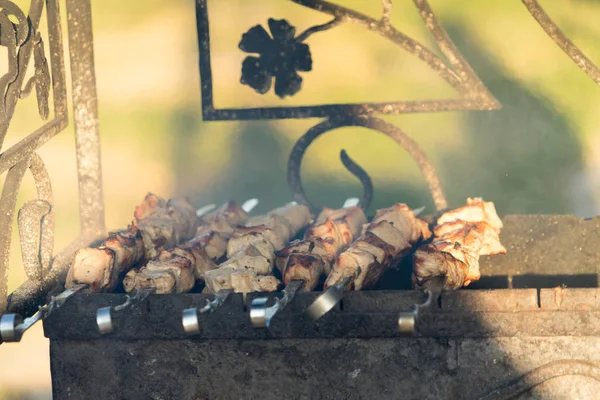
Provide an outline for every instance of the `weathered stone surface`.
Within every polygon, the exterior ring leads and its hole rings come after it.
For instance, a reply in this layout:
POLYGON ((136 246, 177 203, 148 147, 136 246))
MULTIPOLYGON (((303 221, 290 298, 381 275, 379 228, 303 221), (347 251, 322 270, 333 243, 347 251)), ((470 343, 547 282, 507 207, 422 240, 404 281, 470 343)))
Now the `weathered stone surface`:
MULTIPOLYGON (((600 337, 586 337, 575 340, 569 337, 550 338, 510 338, 477 340, 405 339, 323 339, 301 340, 288 339, 272 341, 260 340, 238 341, 234 340, 116 341, 65 341, 55 340, 51 341, 54 398, 85 398, 106 399, 396 399, 475 399, 488 392, 504 385, 535 368, 552 361, 575 358, 600 363, 600 337)), ((599 381, 579 378, 578 383, 585 385, 574 388, 560 386, 560 392, 548 381, 523 398, 556 398, 557 393, 585 395, 598 387, 599 381)))
MULTIPOLYGON (((508 215, 503 219, 504 227, 500 234, 500 240, 507 250, 507 254, 494 256, 482 257, 480 263, 481 274, 485 276, 522 276, 539 274, 549 276, 581 275, 580 283, 567 286, 582 287, 587 275, 587 279, 592 281, 585 286, 597 286, 596 274, 600 272, 598 249, 600 249, 600 216, 587 220, 568 215, 508 215)), ((528 283, 521 278, 521 282, 528 283)))

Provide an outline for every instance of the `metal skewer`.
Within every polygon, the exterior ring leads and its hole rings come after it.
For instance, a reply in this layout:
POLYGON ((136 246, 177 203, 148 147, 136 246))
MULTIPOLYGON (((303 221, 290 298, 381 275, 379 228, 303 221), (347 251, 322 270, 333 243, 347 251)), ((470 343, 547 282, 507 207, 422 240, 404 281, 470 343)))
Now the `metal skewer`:
MULTIPOLYGON (((215 299, 211 301, 206 300, 206 305, 202 308, 189 308, 184 310, 182 314, 182 324, 186 333, 191 334, 196 334, 200 332, 200 327, 198 317, 198 315, 208 312, 213 312, 222 305, 233 291, 231 290, 222 290, 215 294, 215 299)), ((260 200, 253 198, 244 202, 241 207, 246 213, 250 213, 258 204, 260 200)))
POLYGON ((352 278, 348 277, 342 280, 342 282, 337 285, 330 287, 320 295, 317 298, 307 309, 307 313, 313 320, 317 320, 336 306, 343 298, 344 287, 351 282, 352 278))
POLYGON ((201 217, 206 214, 212 211, 217 207, 216 204, 213 203, 202 207, 196 210, 196 213, 197 217, 201 217))
MULTIPOLYGON (((126 300, 123 304, 113 307, 109 306, 98 309, 96 313, 96 322, 100 333, 104 335, 113 332, 114 328, 112 320, 112 312, 118 312, 129 308, 146 300, 148 296, 156 291, 155 287, 154 288, 141 289, 134 292, 133 295, 127 295, 126 300)), ((209 213, 217 208, 216 204, 209 204, 196 210, 196 215, 199 218, 209 213)), ((250 212, 258 203, 258 199, 249 199, 242 205, 242 209, 246 212, 250 212)))
MULTIPOLYGON (((283 295, 282 299, 276 298, 273 306, 267 307, 268 297, 255 298, 251 303, 250 316, 253 327, 268 328, 272 319, 276 313, 284 309, 294 297, 297 291, 301 289, 304 284, 304 281, 298 280, 293 280, 282 290, 283 295)), ((361 201, 357 198, 348 198, 343 205, 342 208, 348 208, 356 206, 361 201)))
MULTIPOLYGON (((344 293, 343 288, 349 284, 354 278, 352 277, 346 277, 337 285, 330 287, 315 300, 307 309, 307 313, 314 321, 320 318, 332 309, 342 300, 344 293)), ((422 213, 425 208, 424 206, 413 210, 415 217, 422 213)))
POLYGON ((97 310, 96 315, 96 322, 100 333, 103 334, 113 333, 114 329, 112 321, 112 311, 118 312, 129 308, 146 300, 148 296, 156 291, 155 287, 147 289, 141 289, 137 291, 132 295, 126 295, 126 300, 122 305, 104 307, 97 310))
POLYGON ((436 303, 440 296, 446 281, 446 277, 437 277, 429 281, 429 285, 425 291, 428 295, 427 299, 424 303, 415 305, 414 311, 410 312, 401 312, 398 319, 398 326, 399 330, 402 335, 412 335, 414 334, 416 322, 422 313, 431 308, 434 303, 436 303))
POLYGON ((60 307, 71 297, 76 293, 89 286, 85 284, 80 284, 68 289, 56 296, 52 296, 47 305, 38 307, 38 312, 32 316, 24 319, 20 314, 4 314, 0 319, 0 339, 5 342, 20 342, 24 333, 33 326, 36 322, 44 319, 49 316, 52 312, 60 307))
POLYGON ((229 289, 220 291, 215 294, 215 299, 211 301, 206 300, 206 305, 200 309, 196 308, 188 308, 183 311, 182 320, 182 324, 186 333, 191 334, 195 334, 200 333, 200 328, 198 316, 199 314, 203 314, 207 312, 213 312, 222 305, 233 291, 229 289))
POLYGON ((269 307, 265 306, 269 298, 263 297, 254 299, 251 304, 250 317, 253 327, 269 328, 271 320, 277 312, 285 308, 295 296, 296 292, 301 289, 305 282, 300 280, 293 280, 282 291, 283 295, 281 299, 275 297, 275 304, 269 307))
MULTIPOLYGON (((126 301, 122 304, 115 306, 110 306, 99 308, 96 312, 96 323, 100 334, 105 335, 113 332, 114 328, 112 320, 112 312, 118 312, 129 308, 146 300, 148 296, 156 291, 155 287, 154 288, 141 289, 136 291, 131 295, 126 295, 126 301)), ((214 210, 217 206, 213 203, 204 206, 196 210, 196 214, 198 218, 214 210)))

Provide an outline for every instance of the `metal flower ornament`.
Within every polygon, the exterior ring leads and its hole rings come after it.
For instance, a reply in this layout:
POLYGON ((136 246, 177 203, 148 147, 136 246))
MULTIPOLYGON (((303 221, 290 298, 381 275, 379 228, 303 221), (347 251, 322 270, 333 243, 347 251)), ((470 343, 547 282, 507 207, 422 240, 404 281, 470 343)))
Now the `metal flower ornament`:
POLYGON ((267 23, 272 36, 260 25, 256 25, 243 35, 239 45, 240 50, 249 53, 258 53, 259 57, 251 56, 246 57, 242 64, 242 70, 241 83, 249 86, 259 93, 264 94, 270 90, 273 78, 275 79, 275 94, 281 98, 294 95, 301 89, 302 78, 296 71, 309 72, 312 68, 312 61, 309 46, 301 42, 302 36, 295 37, 296 29, 285 20, 278 20, 270 18, 267 23))

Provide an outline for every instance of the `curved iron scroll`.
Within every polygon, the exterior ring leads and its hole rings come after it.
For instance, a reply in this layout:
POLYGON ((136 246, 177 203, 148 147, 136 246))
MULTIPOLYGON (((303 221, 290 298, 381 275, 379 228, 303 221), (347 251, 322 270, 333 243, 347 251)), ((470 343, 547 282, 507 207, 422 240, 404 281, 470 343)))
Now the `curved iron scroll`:
POLYGON ((41 159, 36 153, 32 153, 30 157, 20 162, 9 170, 0 200, 0 225, 3 229, 0 233, 0 279, 0 311, 4 311, 6 306, 8 273, 8 265, 14 213, 20 186, 27 170, 31 170, 37 190, 38 200, 27 202, 19 212, 19 228, 23 260, 27 276, 33 281, 38 283, 42 281, 49 269, 53 251, 54 225, 54 215, 52 205, 52 191, 48 174, 41 159))
POLYGON ((77 167, 79 186, 79 212, 81 223, 81 234, 68 247, 54 255, 54 210, 49 176, 36 150, 64 130, 68 122, 67 97, 64 58, 63 33, 59 0, 31 0, 19 3, 29 3, 28 7, 11 0, 0 0, 0 46, 7 48, 7 66, 0 76, 0 174, 7 173, 0 195, 0 313, 8 312, 21 314, 25 317, 32 315, 45 300, 46 294, 64 281, 64 276, 75 250, 87 245, 99 235, 104 235, 104 214, 100 167, 100 147, 97 120, 97 107, 93 58, 91 8, 90 0, 66 0, 70 60, 75 129, 77 167), (22 180, 28 169, 32 173, 37 189, 37 198, 26 202, 18 212, 17 217, 23 263, 28 279, 7 298, 7 283, 11 234, 16 212, 17 198, 22 180), (4 149, 4 140, 19 101, 35 92, 41 125, 14 145, 4 149), (41 27, 47 32, 47 39, 42 40, 41 27), (27 79, 30 67, 33 67, 33 76, 27 79), (45 16, 47 24, 42 23, 45 16))
POLYGON ((536 0, 521 0, 527 9, 548 35, 590 78, 600 85, 600 68, 585 56, 578 47, 569 40, 539 4, 536 0))
POLYGON ((562 360, 548 363, 529 372, 516 380, 493 391, 479 398, 479 400, 506 400, 511 399, 553 378, 570 375, 578 375, 588 377, 600 382, 600 367, 588 362, 579 360, 562 360))
MULTIPOLYGON (((297 141, 292 150, 288 163, 288 182, 293 191, 295 200, 299 203, 307 205, 314 211, 318 210, 306 197, 302 184, 300 174, 302 159, 307 149, 313 141, 326 132, 340 127, 359 126, 375 130, 388 136, 402 146, 418 165, 429 186, 435 205, 438 211, 446 209, 448 205, 438 177, 427 156, 418 144, 397 127, 379 118, 368 116, 344 116, 326 120, 313 127, 297 141)), ((363 198, 361 205, 363 209, 368 209, 372 196, 372 183, 366 172, 349 158, 343 149, 341 157, 345 167, 354 175, 360 178, 363 185, 363 198)))
POLYGON ((416 57, 458 92, 459 98, 409 101, 376 102, 295 106, 236 108, 216 108, 213 99, 213 90, 208 13, 208 0, 196 0, 202 106, 203 120, 250 120, 323 117, 331 118, 338 115, 397 114, 431 112, 479 110, 494 110, 502 107, 480 80, 443 28, 426 0, 412 0, 429 32, 448 61, 439 57, 427 46, 394 27, 391 21, 392 0, 382 0, 382 14, 380 19, 373 18, 354 10, 323 0, 291 0, 298 5, 315 10, 334 18, 329 22, 311 27, 296 36, 295 27, 285 20, 269 19, 268 24, 269 32, 259 25, 255 25, 244 34, 239 44, 240 49, 248 54, 242 64, 241 83, 249 86, 262 95, 270 90, 272 78, 275 78, 275 93, 281 97, 292 95, 301 89, 302 78, 296 71, 308 72, 312 70, 312 58, 306 41, 313 38, 314 34, 348 23, 359 25, 396 45, 398 49, 416 57))

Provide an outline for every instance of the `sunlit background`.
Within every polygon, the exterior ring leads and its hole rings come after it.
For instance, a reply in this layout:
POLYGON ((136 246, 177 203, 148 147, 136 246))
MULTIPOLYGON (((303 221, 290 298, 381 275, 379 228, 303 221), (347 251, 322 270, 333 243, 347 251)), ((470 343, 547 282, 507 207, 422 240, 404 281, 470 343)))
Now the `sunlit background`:
MULTIPOLYGON (((203 122, 201 116, 194 0, 94 0, 93 5, 94 40, 102 145, 104 196, 108 229, 123 228, 130 222, 135 205, 150 191, 166 197, 186 195, 197 205, 259 197, 258 213, 292 199, 286 180, 286 160, 295 141, 320 119, 261 122, 203 122)), ((499 213, 572 213, 582 216, 597 215, 600 205, 600 89, 546 35, 519 0, 504 1, 430 0, 430 4, 452 39, 487 87, 504 107, 498 111, 421 114, 385 117, 413 137, 430 157, 439 174, 452 207, 461 204, 467 196, 480 196, 495 202, 499 213)), ((265 24, 269 17, 287 19, 299 32, 331 18, 285 0, 209 0, 215 101, 216 107, 242 107, 264 105, 306 105, 354 102, 456 98, 453 89, 420 61, 379 36, 350 23, 312 36, 306 41, 312 53, 313 71, 302 73, 303 89, 293 97, 281 100, 271 91, 262 97, 240 82, 241 63, 246 55, 236 47, 242 34, 255 24, 265 24)), ((327 134, 310 147, 301 169, 309 198, 319 204, 340 205, 346 197, 360 194, 360 184, 342 167, 338 152, 343 148, 372 175, 376 192, 371 211, 402 200, 414 208, 424 205, 433 210, 431 197, 418 169, 401 148, 385 136, 360 128, 343 128, 327 134)), ((42 324, 36 325, 19 344, 0 345, 0 398, 51 398, 48 340, 43 337, 42 324)), ((78 236, 76 161, 72 126, 39 150, 53 181, 56 211, 56 251, 78 236)), ((600 2, 591 0, 541 0, 542 6, 589 58, 600 64, 600 2)), ((440 54, 411 0, 395 1, 392 21, 396 27, 440 54)), ((20 101, 2 152, 41 124, 33 97, 20 101)), ((9 292, 24 280, 16 224, 13 230, 9 292)), ((351 0, 335 2, 379 19, 381 7, 378 1, 351 0)), ((19 205, 35 196, 33 180, 27 176, 19 197, 19 205)), ((62 1, 63 27, 66 33, 66 15, 62 1)), ((28 1, 16 1, 26 11, 28 1)))

